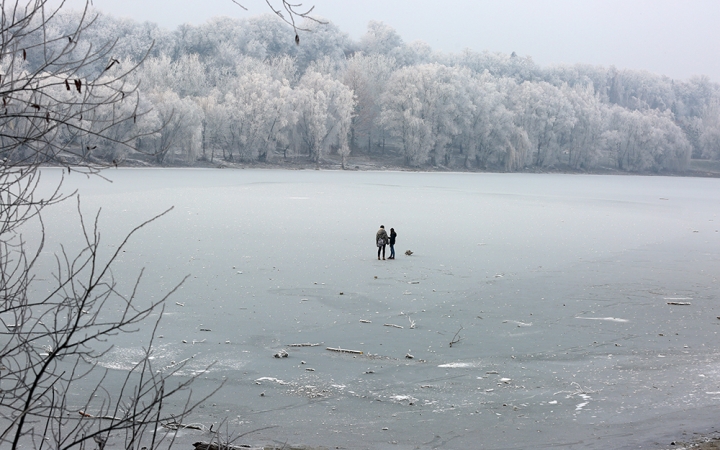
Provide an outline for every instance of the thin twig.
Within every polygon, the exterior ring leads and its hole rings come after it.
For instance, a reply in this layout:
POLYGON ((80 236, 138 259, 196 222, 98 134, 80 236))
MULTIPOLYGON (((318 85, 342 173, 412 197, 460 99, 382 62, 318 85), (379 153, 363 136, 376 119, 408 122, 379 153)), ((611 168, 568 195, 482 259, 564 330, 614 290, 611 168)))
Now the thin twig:
POLYGON ((458 343, 460 342, 462 338, 459 335, 460 331, 464 328, 461 326, 460 328, 455 334, 449 345, 451 347, 454 345, 452 344, 458 343))

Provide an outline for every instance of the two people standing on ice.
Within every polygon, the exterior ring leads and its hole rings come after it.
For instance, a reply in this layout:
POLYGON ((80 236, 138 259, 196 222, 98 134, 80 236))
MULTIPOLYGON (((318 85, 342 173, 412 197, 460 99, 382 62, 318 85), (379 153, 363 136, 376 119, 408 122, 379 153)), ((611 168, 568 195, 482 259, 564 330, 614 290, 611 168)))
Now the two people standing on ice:
POLYGON ((381 260, 381 252, 383 261, 385 258, 385 248, 387 244, 389 244, 391 253, 388 259, 395 259, 395 254, 394 247, 396 239, 397 234, 393 228, 390 229, 390 234, 387 233, 383 225, 381 225, 380 228, 376 234, 376 241, 378 249, 378 260, 381 260))

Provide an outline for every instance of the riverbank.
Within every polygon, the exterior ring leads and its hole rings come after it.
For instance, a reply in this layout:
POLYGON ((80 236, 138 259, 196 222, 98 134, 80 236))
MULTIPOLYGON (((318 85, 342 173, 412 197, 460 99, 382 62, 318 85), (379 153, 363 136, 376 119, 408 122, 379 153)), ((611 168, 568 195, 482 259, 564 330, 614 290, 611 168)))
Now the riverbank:
MULTIPOLYGON (((502 168, 479 169, 466 167, 454 160, 448 165, 425 165, 418 167, 411 167, 405 164, 403 157, 391 154, 381 155, 358 154, 346 158, 344 166, 341 158, 336 155, 325 156, 320 162, 313 162, 306 156, 291 156, 287 157, 277 156, 268 161, 229 161, 219 158, 211 160, 198 160, 191 163, 177 162, 170 164, 158 164, 148 158, 126 158, 109 163, 100 159, 93 159, 90 163, 112 167, 185 167, 210 168, 263 169, 312 170, 382 171, 415 172, 449 172, 472 173, 506 173, 502 168)), ((548 173, 571 174, 611 175, 670 176, 713 178, 720 178, 720 161, 693 159, 684 171, 643 172, 639 173, 620 170, 609 165, 599 166, 591 170, 576 169, 564 164, 542 167, 529 166, 514 173, 548 173)), ((71 155, 66 155, 60 159, 70 166, 80 164, 79 160, 71 155)))

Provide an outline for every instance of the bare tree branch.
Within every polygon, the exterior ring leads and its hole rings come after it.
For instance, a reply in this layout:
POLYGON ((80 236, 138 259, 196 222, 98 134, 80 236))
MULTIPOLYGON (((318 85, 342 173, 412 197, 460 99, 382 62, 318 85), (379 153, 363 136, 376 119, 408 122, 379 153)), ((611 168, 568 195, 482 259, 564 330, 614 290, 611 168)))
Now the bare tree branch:
POLYGON ((310 15, 314 9, 314 6, 304 9, 302 3, 293 4, 286 0, 282 0, 280 7, 274 5, 271 0, 266 0, 267 4, 273 12, 275 14, 288 24, 292 26, 295 33, 295 41, 298 46, 300 43, 300 39, 297 31, 312 31, 309 29, 298 26, 297 22, 300 18, 321 24, 326 24, 327 22, 314 18, 310 15), (282 10, 284 10, 286 14, 283 14, 282 10))
POLYGON ((98 210, 91 222, 86 220, 77 201, 79 228, 83 241, 80 250, 71 251, 60 245, 49 275, 41 273, 40 257, 47 248, 42 210, 77 195, 62 193, 63 174, 49 193, 40 193, 41 167, 47 164, 73 164, 66 170, 97 176, 106 165, 93 158, 92 151, 102 145, 134 147, 136 140, 144 135, 134 126, 137 118, 148 113, 140 104, 140 93, 128 77, 142 61, 125 67, 113 54, 115 41, 94 48, 83 41, 84 33, 96 18, 89 15, 89 1, 72 32, 58 34, 51 24, 64 4, 51 8, 48 0, 0 1, 0 247, 0 447, 63 448, 103 447, 112 440, 124 440, 124 448, 138 448, 147 442, 154 448, 169 437, 159 432, 162 422, 185 416, 208 397, 193 398, 189 388, 195 378, 181 375, 186 362, 159 369, 152 365, 153 342, 166 299, 178 289, 184 279, 157 301, 139 300, 144 270, 140 270, 128 294, 113 275, 113 266, 137 232, 170 212, 172 208, 134 227, 109 256, 102 256, 98 210), (136 332, 155 313, 159 314, 139 361, 127 370, 122 379, 99 365, 113 348, 110 342, 117 335, 136 332), (170 412, 167 399, 186 396, 183 406, 170 412), (91 66, 105 69, 92 76, 91 66))

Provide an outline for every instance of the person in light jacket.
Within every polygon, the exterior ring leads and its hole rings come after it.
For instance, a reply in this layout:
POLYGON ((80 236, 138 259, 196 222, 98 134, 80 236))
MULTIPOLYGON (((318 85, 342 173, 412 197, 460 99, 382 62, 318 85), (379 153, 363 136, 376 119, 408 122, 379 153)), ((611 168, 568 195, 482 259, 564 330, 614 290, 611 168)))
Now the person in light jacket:
POLYGON ((385 247, 389 240, 388 235, 384 228, 384 225, 381 225, 380 228, 376 234, 376 244, 378 248, 378 260, 380 260, 381 251, 382 253, 382 259, 385 260, 385 247))

